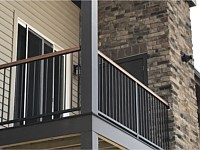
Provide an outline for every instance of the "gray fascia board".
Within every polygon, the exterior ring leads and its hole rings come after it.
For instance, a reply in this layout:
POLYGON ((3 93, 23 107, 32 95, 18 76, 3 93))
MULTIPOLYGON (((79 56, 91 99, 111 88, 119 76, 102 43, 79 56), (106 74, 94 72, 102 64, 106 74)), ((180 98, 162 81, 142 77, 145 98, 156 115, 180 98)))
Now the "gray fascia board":
POLYGON ((112 125, 104 120, 103 121, 100 117, 93 115, 92 118, 93 124, 93 128, 94 132, 95 132, 112 141, 128 149, 139 149, 152 150, 154 149, 139 140, 116 127, 112 125))
POLYGON ((129 149, 154 149, 149 146, 148 145, 132 136, 123 130, 106 121, 100 117, 95 114, 86 114, 84 115, 80 115, 67 118, 59 120, 56 120, 44 123, 26 126, 12 128, 0 130, 0 147, 6 145, 28 142, 37 140, 42 139, 47 139, 49 138, 62 136, 72 134, 80 134, 80 135, 85 132, 91 132, 91 131, 103 136, 118 144, 123 146, 129 149))
POLYGON ((92 119, 91 115, 76 115, 78 116, 74 116, 62 119, 56 120, 54 120, 47 122, 31 125, 2 129, 0 131, 0 147, 6 145, 14 144, 19 143, 25 142, 32 141, 54 137, 57 137, 65 135, 73 134, 77 134, 91 130, 92 126, 91 121, 92 123, 92 119))

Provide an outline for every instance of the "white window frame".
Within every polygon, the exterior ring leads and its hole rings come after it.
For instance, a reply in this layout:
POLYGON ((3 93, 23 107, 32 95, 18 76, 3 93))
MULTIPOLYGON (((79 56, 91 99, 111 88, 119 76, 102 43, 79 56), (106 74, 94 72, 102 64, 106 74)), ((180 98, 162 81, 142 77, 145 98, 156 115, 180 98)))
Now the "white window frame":
MULTIPOLYGON (((65 100, 63 107, 64 110, 72 108, 71 107, 71 102, 72 94, 71 96, 72 80, 72 54, 66 54, 68 55, 63 55, 65 59, 65 63, 64 65, 66 68, 65 77, 66 81, 65 85, 67 85, 63 88, 65 88, 65 94, 64 96, 66 97, 65 100)), ((17 17, 17 26, 15 38, 16 38, 15 47, 15 54, 17 54, 17 46, 18 30, 18 26, 19 24, 28 30, 29 29, 30 29, 42 38, 44 39, 53 45, 53 52, 56 51, 64 50, 64 48, 63 48, 57 44, 52 40, 40 32, 29 24, 23 20, 21 18, 17 17)), ((9 109, 12 111, 10 114, 11 114, 14 112, 14 95, 12 98, 12 105, 13 109, 9 109)), ((14 94, 15 94, 15 79, 13 79, 12 89, 14 94)), ((28 39, 28 33, 27 31, 26 46, 26 57, 27 59, 27 55, 28 49, 27 51, 28 39)), ((26 99, 24 99, 24 112, 26 109, 25 110, 26 105, 26 99)), ((64 115, 63 113, 63 117, 69 116, 69 113, 65 113, 64 115)), ((16 69, 13 69, 13 74, 16 75, 16 69)), ((14 118, 14 115, 9 116, 13 118, 14 118)), ((26 75, 27 73, 27 68, 25 73, 26 75)), ((52 105, 52 110, 53 108, 54 102, 52 105)), ((25 111, 24 114, 24 115, 26 115, 25 111)), ((41 112, 39 113, 42 113, 42 111, 40 110, 41 112)), ((27 93, 25 92, 24 92, 25 94, 27 93)), ((25 80, 27 80, 26 78, 25 80)), ((16 58, 15 59, 16 61, 16 58)), ((27 76, 26 77, 27 79, 27 76)), ((26 84, 25 85, 26 87, 26 84)))

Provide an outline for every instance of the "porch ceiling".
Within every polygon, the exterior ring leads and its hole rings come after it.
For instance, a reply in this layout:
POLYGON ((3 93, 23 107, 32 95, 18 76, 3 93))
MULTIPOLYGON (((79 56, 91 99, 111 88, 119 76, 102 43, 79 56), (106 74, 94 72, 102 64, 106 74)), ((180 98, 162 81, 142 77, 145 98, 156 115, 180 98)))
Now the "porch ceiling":
MULTIPOLYGON (((81 149, 81 147, 80 134, 75 134, 73 135, 69 135, 61 137, 52 138, 35 141, 28 142, 24 143, 17 144, 15 145, 11 145, 3 147, 1 148, 4 149, 44 149, 48 150, 53 149, 81 149)), ((124 149, 124 148, 113 142, 101 136, 99 136, 99 149, 124 149)))

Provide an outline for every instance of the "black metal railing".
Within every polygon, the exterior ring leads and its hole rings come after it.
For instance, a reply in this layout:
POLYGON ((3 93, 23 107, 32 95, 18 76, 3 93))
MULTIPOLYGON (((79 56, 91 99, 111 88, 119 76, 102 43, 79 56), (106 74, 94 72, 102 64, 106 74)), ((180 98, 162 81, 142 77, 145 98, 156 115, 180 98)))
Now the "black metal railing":
MULTIPOLYGON (((27 125, 67 117, 72 115, 76 115, 80 113, 80 95, 79 91, 80 83, 80 59, 79 54, 80 52, 78 48, 74 48, 53 53, 37 56, 3 65, 0 65, 0 128, 6 128, 16 126, 27 125)), ((169 149, 168 120, 168 103, 154 93, 144 85, 100 52, 99 53, 99 74, 98 79, 99 83, 99 97, 98 99, 99 115, 110 121, 133 135, 139 139, 147 142, 156 148, 169 149)))
POLYGON ((108 119, 117 125, 118 125, 134 135, 139 139, 147 142, 156 148, 169 149, 168 125, 168 103, 155 94, 144 85, 128 73, 123 69, 117 65, 103 54, 99 51, 99 105, 99 115, 108 119))
POLYGON ((79 90, 79 73, 74 71, 73 66, 80 66, 79 61, 79 48, 74 48, 51 53, 50 53, 12 62, 4 65, 0 65, 0 128, 5 128, 24 125, 32 124, 66 117, 80 113, 79 90))

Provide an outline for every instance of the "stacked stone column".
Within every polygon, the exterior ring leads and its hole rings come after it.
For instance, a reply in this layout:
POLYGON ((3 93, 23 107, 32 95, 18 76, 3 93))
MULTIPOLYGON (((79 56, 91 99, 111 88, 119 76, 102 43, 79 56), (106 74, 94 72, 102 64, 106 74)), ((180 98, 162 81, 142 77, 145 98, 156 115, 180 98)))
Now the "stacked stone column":
POLYGON ((148 65, 148 86, 160 96, 169 102, 170 106, 169 116, 170 138, 170 149, 200 149, 198 141, 199 139, 199 134, 197 110, 197 104, 195 92, 194 71, 193 66, 193 62, 185 63, 181 61, 181 56, 183 53, 192 54, 191 25, 189 7, 188 3, 184 1, 99 1, 99 50, 100 50, 114 60, 144 53, 148 53, 147 67, 148 65))

